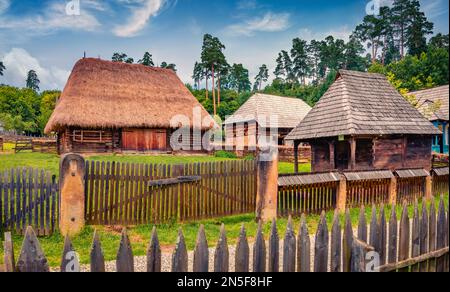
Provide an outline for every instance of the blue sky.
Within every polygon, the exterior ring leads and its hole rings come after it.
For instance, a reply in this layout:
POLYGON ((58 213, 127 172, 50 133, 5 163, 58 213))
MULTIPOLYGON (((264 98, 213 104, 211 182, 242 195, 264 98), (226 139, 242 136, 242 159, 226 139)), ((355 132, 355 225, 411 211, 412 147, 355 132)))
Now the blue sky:
MULTIPOLYGON (((86 52, 88 57, 99 57, 109 60, 114 52, 125 52, 137 61, 146 50, 152 53, 157 64, 163 61, 177 63, 178 73, 183 82, 191 82, 190 77, 194 62, 199 59, 203 33, 209 33, 218 36, 227 47, 225 53, 230 63, 236 62, 243 63, 250 71, 252 78, 261 64, 267 64, 272 72, 277 54, 281 49, 289 49, 293 38, 298 37, 306 39, 321 39, 329 35, 346 39, 355 27, 364 17, 368 0, 272 0, 72 0, 80 3, 80 15, 67 15, 66 6, 71 0, 0 0, 0 59, 5 63, 7 70, 0 82, 23 87, 26 72, 31 69, 36 70, 40 76, 42 89, 62 89, 73 65, 86 52)), ((435 32, 449 33, 448 10, 449 2, 445 0, 421 0, 422 9, 435 24, 435 32)))

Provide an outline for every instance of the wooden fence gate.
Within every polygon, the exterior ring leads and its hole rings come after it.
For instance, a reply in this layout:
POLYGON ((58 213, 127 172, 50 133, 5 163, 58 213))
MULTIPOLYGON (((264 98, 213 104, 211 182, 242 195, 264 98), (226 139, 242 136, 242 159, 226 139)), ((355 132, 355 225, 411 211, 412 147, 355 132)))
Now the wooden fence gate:
POLYGON ((24 233, 28 226, 32 226, 36 231, 38 236, 51 235, 55 230, 58 225, 59 195, 58 184, 54 176, 52 177, 50 173, 42 170, 27 168, 13 169, 0 174, 0 230, 7 231, 14 231, 17 233, 24 233))
POLYGON ((197 163, 182 165, 173 165, 139 164, 108 162, 100 162, 86 161, 86 224, 121 225, 154 224, 212 218, 254 212, 256 207, 256 161, 233 161, 210 163, 197 163))

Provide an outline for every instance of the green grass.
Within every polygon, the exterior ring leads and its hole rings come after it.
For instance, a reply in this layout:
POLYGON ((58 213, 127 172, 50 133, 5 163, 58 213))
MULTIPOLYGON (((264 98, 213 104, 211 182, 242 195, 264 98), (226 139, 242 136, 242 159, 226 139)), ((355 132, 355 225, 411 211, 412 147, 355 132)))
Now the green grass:
MULTIPOLYGON (((0 154, 0 172, 13 168, 22 167, 27 167, 44 169, 51 172, 52 175, 59 176, 59 156, 50 154, 32 153, 21 153, 15 154, 9 151, 0 154)), ((128 163, 169 164, 181 164, 199 162, 207 162, 228 161, 234 159, 209 156, 174 156, 170 155, 160 156, 136 155, 99 155, 97 156, 90 156, 85 159, 96 161, 111 161, 128 163)), ((294 173, 294 163, 279 163, 279 173, 294 173)), ((300 172, 310 172, 311 168, 311 164, 304 164, 300 166, 300 172)))
MULTIPOLYGON (((293 174, 295 171, 295 167, 293 163, 280 162, 279 165, 279 173, 282 174, 293 174)), ((299 167, 299 172, 302 173, 307 173, 311 172, 311 164, 309 163, 307 164, 300 164, 299 167)))
MULTIPOLYGON (((211 247, 215 246, 220 232, 221 225, 225 224, 227 232, 228 242, 231 245, 236 244, 240 229, 243 223, 245 225, 250 242, 252 242, 257 230, 257 223, 255 222, 253 214, 245 215, 201 221, 193 223, 179 224, 170 224, 157 226, 158 234, 163 252, 171 251, 176 241, 177 233, 180 227, 183 231, 189 251, 193 250, 195 245, 198 230, 201 223, 205 226, 208 242, 211 247)), ((89 254, 92 242, 93 235, 95 228, 99 231, 103 250, 107 261, 115 260, 120 240, 120 227, 115 228, 102 226, 87 226, 81 234, 72 239, 75 250, 79 253, 81 262, 85 264, 89 263, 89 254)), ((60 263, 64 239, 60 234, 54 234, 53 236, 40 238, 39 239, 51 267, 57 267, 60 263)), ((153 226, 148 226, 143 225, 128 228, 134 256, 144 256, 149 242, 151 230, 153 226)), ((313 235, 317 229, 320 218, 319 214, 307 216, 307 221, 310 233, 313 235)), ((16 259, 18 258, 23 237, 18 235, 13 235, 14 244, 16 259)), ((287 221, 286 217, 278 220, 278 228, 281 239, 286 231, 287 221)), ((356 227, 359 219, 359 209, 352 209, 350 213, 354 229, 356 227)), ((334 212, 327 212, 326 217, 330 230, 331 228, 334 212)), ((300 224, 300 219, 296 217, 293 221, 295 230, 298 231, 300 224)), ((370 222, 371 208, 369 207, 365 209, 367 222, 370 222)), ((270 230, 270 223, 263 226, 266 238, 270 230)), ((3 263, 3 243, 0 247, 0 263, 3 263)), ((402 206, 397 206, 396 210, 399 219, 402 211, 402 206)), ((388 219, 391 212, 391 206, 386 206, 386 214, 388 219)), ((408 207, 409 216, 412 217, 414 208, 411 206, 408 207)), ((443 198, 447 207, 448 205, 448 194, 443 198)), ((343 226, 345 216, 341 216, 341 226, 343 226)), ((440 199, 436 198, 436 205, 437 207, 440 199)))

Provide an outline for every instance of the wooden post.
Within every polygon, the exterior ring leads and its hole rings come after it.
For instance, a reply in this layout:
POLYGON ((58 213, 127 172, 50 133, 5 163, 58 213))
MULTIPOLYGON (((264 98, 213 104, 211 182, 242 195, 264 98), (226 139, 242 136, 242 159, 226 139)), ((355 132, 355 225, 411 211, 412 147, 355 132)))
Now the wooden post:
POLYGON ((389 189, 389 204, 391 205, 395 205, 397 202, 397 177, 393 176, 391 179, 389 189))
POLYGON ((342 173, 341 176, 338 189, 337 209, 337 210, 342 213, 344 213, 346 209, 347 193, 347 180, 346 178, 342 173))
POLYGON ((278 196, 278 152, 274 148, 270 147, 269 153, 260 151, 257 164, 257 180, 256 219, 258 223, 260 221, 265 222, 271 222, 272 220, 277 218, 278 196))
POLYGON ((332 170, 336 169, 335 156, 335 143, 333 142, 329 142, 330 161, 330 169, 332 169, 332 170))
POLYGON ((298 174, 299 172, 299 148, 300 142, 298 141, 294 141, 294 155, 295 163, 294 161, 295 170, 295 174, 298 174))
POLYGON ((72 237, 78 234, 85 226, 85 184, 85 163, 84 158, 79 155, 73 154, 67 154, 61 159, 60 168, 60 190, 61 195, 60 218, 60 228, 61 234, 65 236, 67 235, 72 237))
POLYGON ((354 238, 353 241, 352 247, 351 264, 351 272, 362 273, 360 272, 365 272, 367 271, 366 266, 367 254, 374 251, 374 248, 361 241, 358 239, 354 238))
POLYGON ((432 199, 433 193, 432 195, 433 178, 431 174, 426 177, 425 186, 425 197, 427 201, 430 201, 432 199))
POLYGON ((12 239, 12 236, 10 232, 8 232, 4 234, 5 239, 4 244, 4 271, 10 273, 15 271, 15 262, 14 251, 14 247, 12 239))
POLYGON ((350 166, 351 170, 355 170, 356 166, 356 141, 355 137, 351 137, 350 140, 350 149, 351 153, 350 162, 350 166))

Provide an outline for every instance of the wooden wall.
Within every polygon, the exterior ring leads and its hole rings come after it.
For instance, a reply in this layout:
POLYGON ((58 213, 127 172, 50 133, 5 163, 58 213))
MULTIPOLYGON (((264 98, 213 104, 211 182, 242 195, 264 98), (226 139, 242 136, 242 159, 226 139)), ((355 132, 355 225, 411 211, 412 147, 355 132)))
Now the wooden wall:
POLYGON ((331 167, 330 156, 330 148, 327 140, 317 140, 317 141, 313 141, 310 143, 311 147, 312 155, 311 159, 312 161, 312 172, 319 172, 333 170, 333 167, 331 167))
MULTIPOLYGON (((429 170, 432 166, 432 140, 431 136, 415 135, 399 136, 389 136, 370 138, 366 137, 362 138, 356 138, 356 159, 355 170, 386 169, 392 170, 410 168, 423 168, 429 170)), ((324 139, 308 141, 311 145, 312 149, 312 172, 321 172, 335 170, 332 162, 330 158, 330 143, 335 144, 337 140, 334 137, 329 139, 324 139)))

